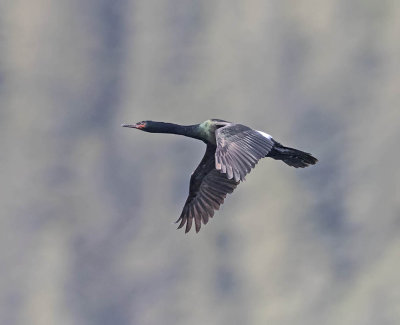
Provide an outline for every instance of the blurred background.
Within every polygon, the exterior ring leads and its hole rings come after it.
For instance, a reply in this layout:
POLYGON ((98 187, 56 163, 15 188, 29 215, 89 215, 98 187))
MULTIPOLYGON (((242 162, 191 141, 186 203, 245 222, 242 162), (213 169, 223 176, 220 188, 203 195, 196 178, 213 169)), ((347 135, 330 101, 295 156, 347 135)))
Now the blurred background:
POLYGON ((17 0, 0 2, 0 324, 17 324, 165 324, 400 324, 400 178, 398 142, 400 138, 400 3, 396 0, 276 0, 202 1, 90 0, 84 1, 17 0), (264 159, 230 197, 200 234, 179 232, 173 222, 178 218, 187 195, 190 175, 204 154, 205 146, 200 141, 171 135, 150 134, 120 127, 121 123, 152 120, 194 125, 212 117, 238 122, 269 133, 284 144, 313 153, 320 160, 316 166, 299 171, 273 159, 264 159))

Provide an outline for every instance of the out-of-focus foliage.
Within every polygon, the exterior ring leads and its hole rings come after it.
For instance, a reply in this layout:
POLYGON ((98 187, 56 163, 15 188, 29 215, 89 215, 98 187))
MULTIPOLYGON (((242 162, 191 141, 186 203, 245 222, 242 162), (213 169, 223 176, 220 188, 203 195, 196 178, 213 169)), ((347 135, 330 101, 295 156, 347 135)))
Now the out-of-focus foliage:
POLYGON ((84 1, 13 0, 0 2, 0 290, 0 324, 166 324, 363 324, 400 324, 400 180, 399 163, 400 115, 400 2, 396 0, 334 0, 148 1, 144 0, 84 1), (267 132, 286 145, 312 152, 321 161, 314 167, 298 171, 274 160, 263 160, 200 233, 186 235, 170 224, 178 218, 187 194, 190 175, 202 157, 205 147, 201 142, 177 136, 149 134, 119 127, 121 123, 147 119, 193 124, 210 118, 218 118, 239 122, 267 132))

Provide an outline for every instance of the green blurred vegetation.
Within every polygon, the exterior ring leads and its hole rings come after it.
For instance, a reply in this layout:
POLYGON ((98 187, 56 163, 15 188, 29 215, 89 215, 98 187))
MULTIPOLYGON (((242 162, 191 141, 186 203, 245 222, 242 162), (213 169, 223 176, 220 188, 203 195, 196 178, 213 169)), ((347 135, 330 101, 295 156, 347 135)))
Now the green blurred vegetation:
POLYGON ((199 1, 92 0, 78 1, 17 0, 0 2, 0 259, 0 324, 165 324, 370 324, 400 324, 400 238, 400 182, 398 141, 400 137, 400 4, 397 0, 199 1), (199 234, 176 231, 172 222, 178 218, 187 194, 190 175, 206 150, 201 142, 183 137, 148 134, 120 128, 121 123, 148 119, 193 124, 213 117, 245 124, 269 133, 283 144, 311 152, 320 160, 318 166, 298 171, 274 160, 263 160, 199 234))

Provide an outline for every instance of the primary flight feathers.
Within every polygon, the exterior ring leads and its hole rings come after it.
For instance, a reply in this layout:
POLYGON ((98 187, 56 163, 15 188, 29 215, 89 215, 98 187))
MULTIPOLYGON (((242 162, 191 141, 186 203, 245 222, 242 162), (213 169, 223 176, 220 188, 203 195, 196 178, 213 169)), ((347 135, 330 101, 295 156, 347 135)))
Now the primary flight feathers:
POLYGON ((125 124, 121 126, 139 129, 143 131, 154 133, 165 133, 176 134, 194 138, 201 140, 207 144, 205 155, 190 178, 189 194, 177 223, 179 223, 178 229, 186 225, 185 230, 186 234, 190 230, 194 221, 196 232, 200 230, 202 223, 206 224, 223 202, 227 194, 232 193, 237 186, 254 167, 261 158, 268 157, 285 162, 287 164, 296 168, 302 168, 315 164, 318 160, 308 153, 295 149, 283 146, 266 133, 252 129, 246 126, 212 118, 200 124, 186 126, 169 123, 149 121, 144 121, 134 124, 125 124))

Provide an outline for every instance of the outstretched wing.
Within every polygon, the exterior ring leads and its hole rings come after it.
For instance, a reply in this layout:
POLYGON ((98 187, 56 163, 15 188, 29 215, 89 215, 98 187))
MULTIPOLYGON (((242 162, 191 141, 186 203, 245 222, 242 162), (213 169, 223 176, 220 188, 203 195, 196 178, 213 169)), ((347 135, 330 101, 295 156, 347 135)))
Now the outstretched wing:
POLYGON ((240 124, 233 124, 217 129, 216 132, 216 139, 217 147, 215 157, 215 168, 222 173, 226 173, 228 179, 233 179, 236 181, 243 181, 245 177, 261 158, 265 157, 274 145, 273 140, 264 136, 257 131, 240 124))
POLYGON ((192 175, 190 181, 189 194, 184 206, 182 213, 176 223, 180 222, 178 229, 183 227, 186 223, 185 234, 191 229, 193 221, 194 219, 196 232, 200 231, 201 223, 206 224, 210 218, 214 216, 214 210, 218 210, 220 206, 224 201, 227 194, 232 192, 240 182, 232 179, 227 179, 226 175, 222 174, 215 169, 215 153, 216 147, 208 143, 206 152, 201 162, 192 175))

